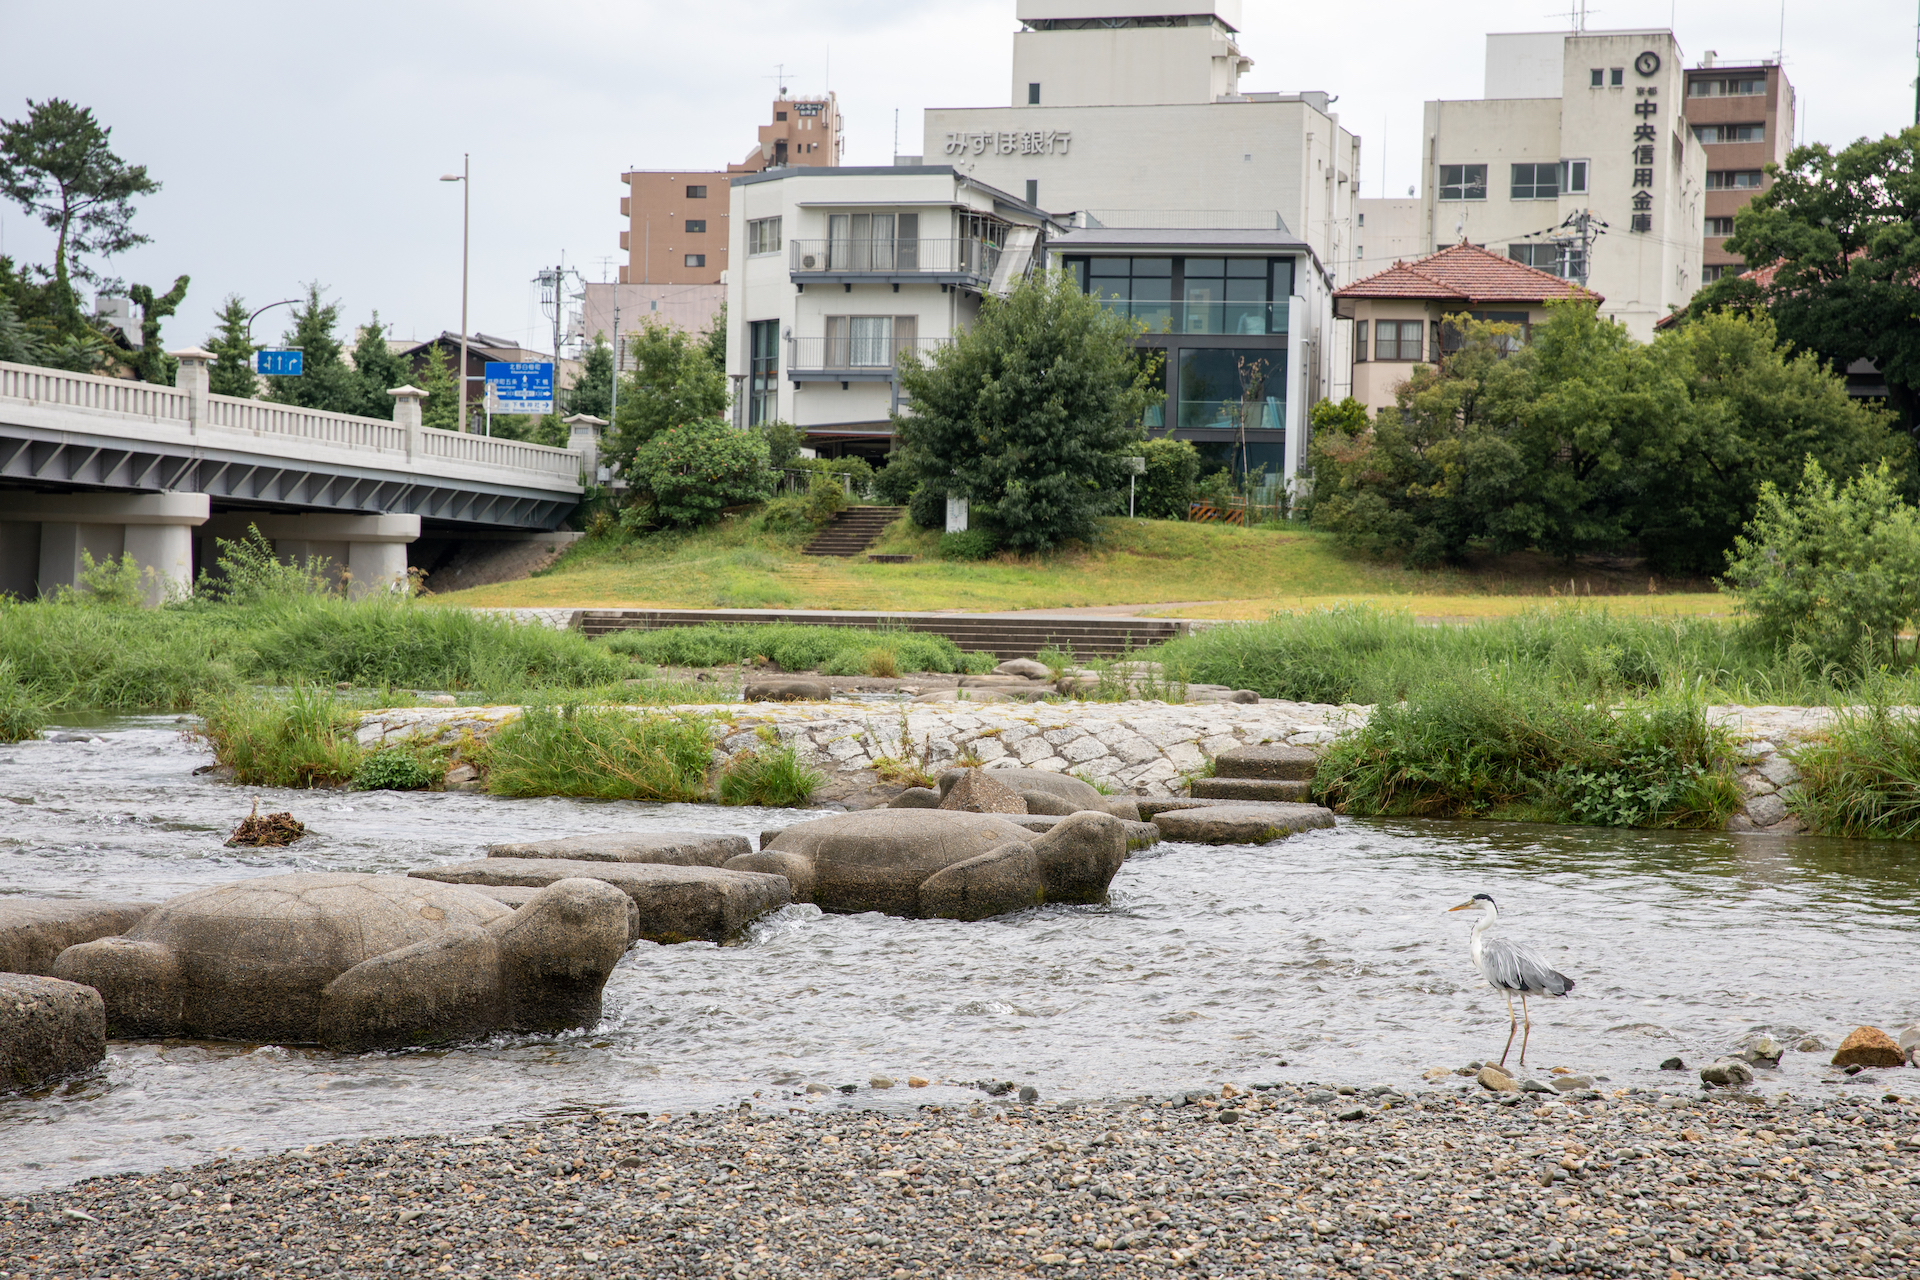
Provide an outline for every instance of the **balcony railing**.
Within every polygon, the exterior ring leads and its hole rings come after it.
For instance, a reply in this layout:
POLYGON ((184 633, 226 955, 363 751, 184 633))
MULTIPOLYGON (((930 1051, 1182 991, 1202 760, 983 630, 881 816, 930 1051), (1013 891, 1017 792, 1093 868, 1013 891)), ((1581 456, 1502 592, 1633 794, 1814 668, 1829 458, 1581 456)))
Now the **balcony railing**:
POLYGON ((1144 323, 1149 334, 1203 334, 1235 336, 1285 335, 1288 330, 1288 304, 1256 302, 1212 302, 1202 303, 1106 298, 1100 301, 1109 310, 1144 323))
POLYGON ((941 338, 923 338, 910 340, 805 337, 793 339, 788 368, 790 376, 802 374, 827 374, 838 377, 890 377, 904 352, 913 351, 923 359, 952 340, 941 338))
POLYGON ((952 277, 985 280, 992 278, 1001 247, 980 239, 870 238, 790 240, 790 269, 794 275, 854 275, 952 277))

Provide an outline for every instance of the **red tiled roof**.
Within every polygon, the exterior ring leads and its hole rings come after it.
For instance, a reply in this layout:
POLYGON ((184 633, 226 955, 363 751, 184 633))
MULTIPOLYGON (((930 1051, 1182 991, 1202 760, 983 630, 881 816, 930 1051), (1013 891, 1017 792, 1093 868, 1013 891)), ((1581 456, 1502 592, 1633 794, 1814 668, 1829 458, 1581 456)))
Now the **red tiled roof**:
POLYGON ((1473 304, 1512 302, 1538 303, 1551 299, 1586 297, 1598 302, 1605 299, 1575 283, 1469 244, 1459 244, 1409 262, 1398 262, 1392 267, 1335 291, 1335 299, 1421 299, 1458 300, 1473 304))

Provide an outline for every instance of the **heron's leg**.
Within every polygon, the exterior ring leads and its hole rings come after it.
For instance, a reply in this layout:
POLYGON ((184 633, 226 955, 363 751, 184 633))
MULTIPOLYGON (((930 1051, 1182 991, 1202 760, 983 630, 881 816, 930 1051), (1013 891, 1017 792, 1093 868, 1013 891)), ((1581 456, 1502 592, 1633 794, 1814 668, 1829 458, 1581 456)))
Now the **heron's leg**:
POLYGON ((1502 987, 1509 1008, 1510 1020, 1510 1031, 1509 1038, 1504 1049, 1500 1065, 1504 1067, 1507 1057, 1511 1050, 1512 1041, 1517 1027, 1517 1022, 1514 1015, 1511 993, 1502 987))
POLYGON ((1528 1012, 1525 992, 1521 996, 1522 1015, 1524 1027, 1522 1035, 1522 1045, 1520 1061, 1520 1066, 1524 1068, 1527 1043, 1530 1033, 1530 1016, 1528 1012))

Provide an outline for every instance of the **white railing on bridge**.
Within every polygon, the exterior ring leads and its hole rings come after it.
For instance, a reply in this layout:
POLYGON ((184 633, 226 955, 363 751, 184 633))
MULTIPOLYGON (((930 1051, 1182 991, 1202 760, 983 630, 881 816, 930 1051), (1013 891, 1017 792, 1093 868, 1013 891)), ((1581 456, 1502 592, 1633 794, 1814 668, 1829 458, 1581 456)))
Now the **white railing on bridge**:
MULTIPOLYGON (((581 471, 581 455, 571 450, 418 426, 410 429, 401 422, 341 414, 263 401, 208 394, 191 384, 186 370, 179 388, 19 364, 0 363, 0 399, 179 426, 196 434, 203 431, 249 435, 265 441, 274 439, 379 456, 403 466, 432 458, 463 465, 532 473, 545 479, 576 483, 581 471)), ((205 379, 203 364, 195 372, 205 379)))

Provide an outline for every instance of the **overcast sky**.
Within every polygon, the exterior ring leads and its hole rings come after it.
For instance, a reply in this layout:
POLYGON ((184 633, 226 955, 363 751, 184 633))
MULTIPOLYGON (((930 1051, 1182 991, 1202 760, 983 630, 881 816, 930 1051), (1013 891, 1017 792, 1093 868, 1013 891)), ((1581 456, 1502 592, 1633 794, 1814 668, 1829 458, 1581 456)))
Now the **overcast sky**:
MULTIPOLYGON (((188 299, 164 336, 174 348, 203 340, 225 294, 263 306, 319 280, 357 324, 375 310, 399 337, 459 328, 460 186, 436 181, 473 155, 471 329, 551 346, 530 279, 562 256, 590 279, 610 278, 618 259, 620 173, 627 168, 720 168, 743 157, 768 117, 778 63, 794 93, 837 90, 848 127, 847 164, 886 164, 894 151, 896 109, 901 152, 918 153, 924 107, 1001 105, 1008 102, 1013 0, 703 0, 693 3, 552 0, 537 6, 478 0, 288 6, 189 0, 184 4, 0 0, 0 118, 19 118, 28 99, 62 96, 95 109, 123 159, 146 164, 165 190, 143 202, 135 225, 154 241, 107 265, 111 273, 164 288, 179 272, 193 276, 188 299)), ((1363 195, 1402 192, 1415 183, 1422 100, 1480 96, 1485 32, 1567 28, 1550 0, 1312 4, 1246 0, 1241 47, 1255 62, 1244 90, 1328 90, 1344 123, 1362 137, 1363 195)), ((1914 118, 1915 0, 1786 0, 1784 57, 1804 110, 1801 137, 1837 144, 1902 128, 1914 118)), ((1724 60, 1770 57, 1780 42, 1781 10, 1749 0, 1600 0, 1589 9, 1589 29, 1674 25, 1690 65, 1711 48, 1724 60)), ((51 237, 15 207, 0 208, 0 250, 18 260, 50 262, 51 237)), ((279 334, 285 310, 262 317, 256 339, 279 334)))

